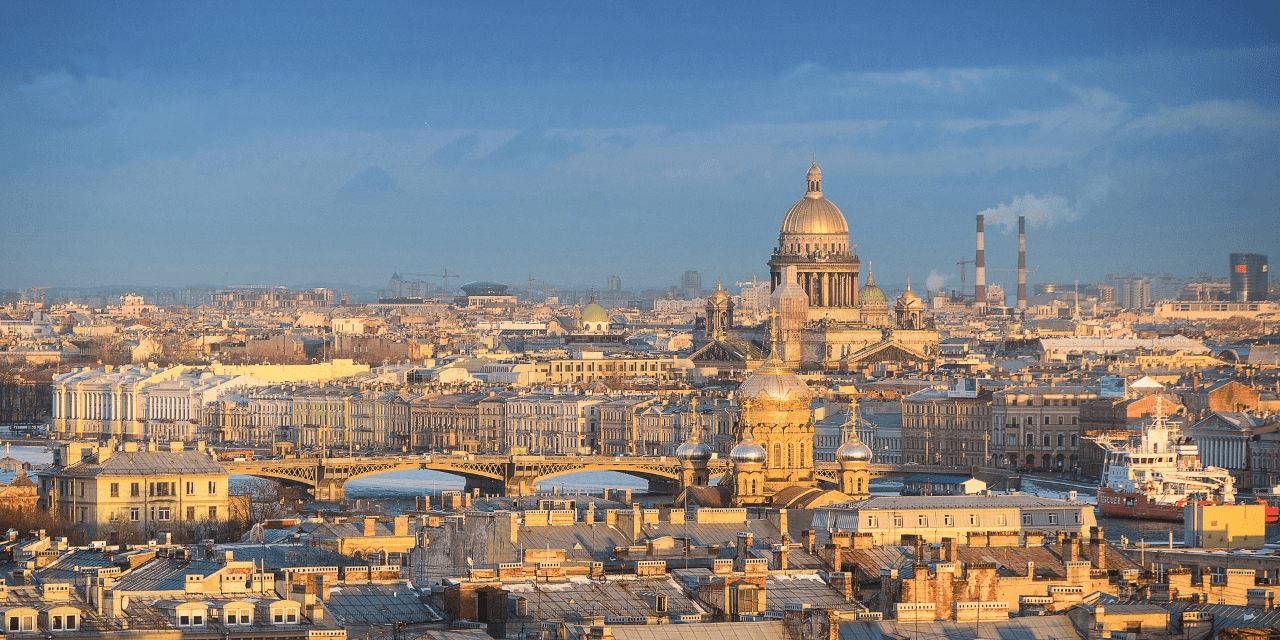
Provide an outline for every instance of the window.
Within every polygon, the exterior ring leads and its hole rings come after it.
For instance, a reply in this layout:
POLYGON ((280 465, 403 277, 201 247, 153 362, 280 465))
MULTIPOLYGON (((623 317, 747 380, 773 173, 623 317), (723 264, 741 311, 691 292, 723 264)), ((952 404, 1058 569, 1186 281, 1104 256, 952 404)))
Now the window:
POLYGON ((1043 421, 1045 425, 1051 424, 1050 423, 1050 416, 1045 415, 1043 421))
POLYGON ((978 526, 978 518, 977 514, 970 514, 969 519, 969 524, 972 526, 978 526))
POLYGON ((918 526, 923 527, 928 527, 928 518, 923 515, 918 515, 918 526))
POLYGON ((187 521, 194 521, 195 519, 196 509, 193 505, 186 508, 186 517, 187 521))
POLYGON ((1058 514, 1054 513, 1047 514, 1048 518, 1048 523, 1052 525, 1056 525, 1058 520, 1058 514))
POLYGON ((1079 512, 1075 512, 1074 514, 1073 512, 1073 519, 1075 524, 1079 524, 1081 520, 1081 517, 1079 512))
POLYGON ((900 528, 904 526, 904 520, 902 516, 894 516, 893 523, 894 527, 900 528))
POLYGON ((131 483, 131 489, 130 493, 131 497, 139 497, 140 493, 140 484, 136 482, 131 483))
POLYGON ((1024 514, 1022 517, 1022 525, 1032 525, 1032 518, 1031 514, 1024 514))
POLYGON ((1051 435, 1046 433, 1043 437, 1043 446, 1047 447, 1051 446, 1051 435))
POLYGON ((80 497, 84 497, 85 495, 85 482, 83 481, 78 482, 79 488, 79 493, 80 497))
POLYGON ((88 521, 88 507, 80 507, 80 511, 79 522, 84 523, 88 521))
POLYGON ((170 508, 166 507, 161 507, 156 510, 156 519, 160 521, 170 521, 171 512, 170 508))
POLYGON ((1002 515, 996 515, 996 526, 1005 526, 1007 522, 1006 520, 1006 516, 1002 515))
POLYGON ((191 481, 187 481, 185 486, 186 490, 186 495, 195 495, 195 483, 191 481))
POLYGON ((208 518, 211 520, 217 520, 217 506, 209 506, 208 509, 208 518))
POLYGON ((217 495, 217 481, 208 481, 208 495, 217 495))
POLYGON ((15 615, 8 618, 8 631, 34 631, 34 616, 19 616, 15 615))
POLYGON ((119 497, 120 493, 119 492, 119 483, 112 482, 114 483, 110 483, 110 497, 119 497))
POLYGON ((867 524, 868 528, 878 528, 878 518, 875 516, 868 516, 867 520, 867 524))
POLYGON ((1079 443, 1079 434, 1072 433, 1070 439, 1072 447, 1077 447, 1079 443))
POLYGON ((1065 434, 1061 433, 1058 433, 1057 438, 1057 447, 1061 447, 1065 446, 1065 434))
POLYGON ((140 508, 130 508, 130 522, 138 522, 140 519, 140 508))
POLYGON ((953 519, 951 515, 943 515, 943 525, 948 527, 953 526, 953 519))

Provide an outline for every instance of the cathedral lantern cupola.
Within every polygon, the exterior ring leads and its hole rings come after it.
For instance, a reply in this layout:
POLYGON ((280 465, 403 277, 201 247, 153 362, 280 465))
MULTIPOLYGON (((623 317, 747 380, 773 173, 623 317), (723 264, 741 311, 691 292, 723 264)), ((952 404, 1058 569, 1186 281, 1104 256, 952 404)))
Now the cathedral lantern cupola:
POLYGON ((706 335, 714 339, 722 339, 725 332, 733 327, 734 304, 732 299, 724 289, 719 280, 716 289, 707 299, 705 308, 706 314, 706 335))
POLYGON ((894 306, 898 329, 915 330, 924 328, 924 317, 925 305, 922 299, 912 291, 910 280, 908 277, 906 291, 899 297, 894 306))

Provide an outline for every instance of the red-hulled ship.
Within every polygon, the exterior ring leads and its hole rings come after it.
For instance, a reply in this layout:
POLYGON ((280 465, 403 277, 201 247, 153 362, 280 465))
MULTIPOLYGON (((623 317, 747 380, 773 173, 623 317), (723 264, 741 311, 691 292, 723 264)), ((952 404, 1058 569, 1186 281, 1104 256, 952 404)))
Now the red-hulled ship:
POLYGON ((1185 506, 1190 503, 1232 503, 1235 499, 1234 479, 1226 470, 1215 467, 1201 467, 1197 444, 1177 437, 1177 431, 1168 424, 1158 403, 1156 416, 1140 437, 1121 438, 1095 437, 1095 442, 1107 451, 1098 493, 1098 506, 1101 513, 1110 516, 1177 521, 1182 521, 1185 506))

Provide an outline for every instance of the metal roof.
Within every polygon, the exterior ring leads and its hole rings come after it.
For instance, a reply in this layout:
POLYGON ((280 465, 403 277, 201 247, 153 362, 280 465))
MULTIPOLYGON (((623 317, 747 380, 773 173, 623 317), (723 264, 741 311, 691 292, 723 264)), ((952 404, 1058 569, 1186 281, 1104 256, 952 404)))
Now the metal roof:
POLYGON ((207 475, 228 476, 227 471, 207 453, 196 451, 181 451, 131 452, 115 451, 105 462, 99 462, 94 458, 58 469, 48 470, 40 475, 72 476, 79 477, 112 476, 150 476, 207 475))

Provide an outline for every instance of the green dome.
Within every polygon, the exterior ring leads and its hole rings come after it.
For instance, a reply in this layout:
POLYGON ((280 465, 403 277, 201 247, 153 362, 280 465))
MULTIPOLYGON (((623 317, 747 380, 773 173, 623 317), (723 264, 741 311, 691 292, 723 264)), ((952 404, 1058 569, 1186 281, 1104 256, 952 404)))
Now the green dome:
POLYGON ((874 277, 873 273, 869 270, 866 284, 859 289, 859 300, 861 305, 869 307, 874 306, 879 306, 888 307, 887 297, 881 289, 875 285, 874 277))

